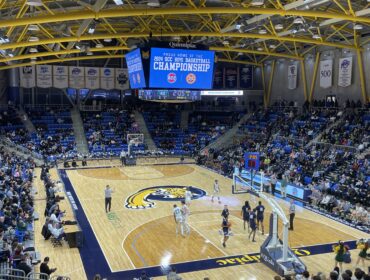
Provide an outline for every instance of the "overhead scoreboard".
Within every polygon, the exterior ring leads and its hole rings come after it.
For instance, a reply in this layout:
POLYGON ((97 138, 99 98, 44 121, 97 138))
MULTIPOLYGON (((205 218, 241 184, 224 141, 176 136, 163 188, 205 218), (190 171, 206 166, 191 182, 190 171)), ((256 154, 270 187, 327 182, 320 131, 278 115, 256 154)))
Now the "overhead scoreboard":
POLYGON ((213 75, 214 59, 215 55, 214 51, 177 49, 161 48, 151 48, 150 55, 150 61, 149 88, 165 88, 188 89, 211 89, 213 82, 213 75))

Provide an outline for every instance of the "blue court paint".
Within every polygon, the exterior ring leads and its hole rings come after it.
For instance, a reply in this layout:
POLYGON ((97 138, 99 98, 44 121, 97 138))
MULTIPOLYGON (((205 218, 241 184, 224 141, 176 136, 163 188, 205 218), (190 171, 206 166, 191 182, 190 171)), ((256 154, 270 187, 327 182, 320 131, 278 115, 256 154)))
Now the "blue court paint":
MULTIPOLYGON (((154 277, 163 276, 166 268, 159 266, 155 266, 144 268, 114 272, 111 271, 92 229, 82 208, 81 204, 65 171, 66 170, 59 170, 60 177, 64 184, 66 191, 70 191, 79 209, 75 211, 76 218, 83 232, 84 238, 84 246, 79 249, 82 260, 88 279, 92 279, 94 275, 98 273, 110 280, 121 280, 130 279, 140 276, 141 272, 145 270, 150 277, 154 277)), ((259 262, 260 253, 252 253, 243 255, 227 256, 218 258, 199 260, 175 264, 173 264, 178 273, 184 273, 238 265, 245 265, 259 262)), ((294 248, 293 249, 297 256, 301 257, 334 252, 332 248, 336 243, 323 244, 294 248)), ((351 249, 356 249, 356 241, 346 241, 345 243, 351 249)), ((104 207, 103 203, 100 207, 104 207)))

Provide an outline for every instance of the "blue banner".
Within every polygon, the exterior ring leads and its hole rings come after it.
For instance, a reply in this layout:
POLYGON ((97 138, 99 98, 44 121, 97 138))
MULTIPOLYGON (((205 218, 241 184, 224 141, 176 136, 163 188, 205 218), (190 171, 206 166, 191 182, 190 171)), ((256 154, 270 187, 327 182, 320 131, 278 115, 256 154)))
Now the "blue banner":
POLYGON ((201 51, 195 50, 175 49, 151 48, 150 61, 150 73, 149 86, 152 88, 173 88, 186 89, 190 88, 195 89, 212 89, 214 58, 214 51, 201 51))
POLYGON ((253 86, 253 66, 249 65, 244 65, 246 66, 240 66, 239 71, 240 84, 240 88, 245 89, 252 88, 253 86))
POLYGON ((259 170, 260 162, 260 154, 255 152, 248 152, 250 153, 245 153, 244 156, 245 164, 245 168, 248 170, 259 170))
POLYGON ((144 74, 142 61, 141 57, 141 53, 140 49, 135 49, 125 55, 128 71, 129 76, 130 86, 133 89, 144 88, 146 87, 146 83, 144 74))
POLYGON ((235 89, 237 88, 238 74, 238 68, 235 66, 231 66, 233 67, 226 67, 225 70, 225 88, 230 89, 235 89))

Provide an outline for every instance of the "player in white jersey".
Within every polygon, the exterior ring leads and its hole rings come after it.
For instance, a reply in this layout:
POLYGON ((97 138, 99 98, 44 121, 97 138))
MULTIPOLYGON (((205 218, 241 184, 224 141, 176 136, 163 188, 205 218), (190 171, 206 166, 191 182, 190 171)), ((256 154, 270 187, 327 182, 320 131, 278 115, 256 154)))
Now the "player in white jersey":
POLYGON ((218 202, 221 203, 220 196, 220 187, 218 183, 218 182, 217 178, 214 183, 214 189, 212 197, 212 202, 214 201, 214 197, 218 196, 216 197, 218 197, 218 202))
POLYGON ((175 203, 173 206, 173 212, 176 225, 176 236, 178 233, 180 228, 181 235, 184 235, 184 221, 181 209, 175 203))
POLYGON ((187 206, 190 206, 190 204, 192 196, 192 191, 191 193, 189 186, 187 189, 186 187, 185 196, 185 202, 187 206))
POLYGON ((182 206, 181 210, 183 219, 183 223, 185 234, 189 235, 190 233, 190 226, 188 224, 188 218, 190 214, 190 211, 188 207, 185 202, 186 201, 182 201, 182 206))

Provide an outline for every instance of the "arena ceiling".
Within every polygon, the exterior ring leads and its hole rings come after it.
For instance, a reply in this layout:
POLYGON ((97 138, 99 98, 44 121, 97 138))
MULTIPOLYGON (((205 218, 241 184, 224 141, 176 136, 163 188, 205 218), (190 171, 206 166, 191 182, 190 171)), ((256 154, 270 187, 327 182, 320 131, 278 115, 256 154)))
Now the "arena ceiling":
POLYGON ((280 58, 302 60, 306 55, 315 53, 320 46, 362 52, 370 42, 370 0, 244 0, 103 0, 91 1, 85 0, 75 1, 53 0, 0 0, 0 70, 18 67, 23 65, 84 61, 99 62, 105 65, 110 61, 121 59, 126 52, 149 40, 178 41, 205 44, 217 52, 218 61, 259 65, 271 58, 280 58))

